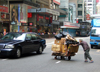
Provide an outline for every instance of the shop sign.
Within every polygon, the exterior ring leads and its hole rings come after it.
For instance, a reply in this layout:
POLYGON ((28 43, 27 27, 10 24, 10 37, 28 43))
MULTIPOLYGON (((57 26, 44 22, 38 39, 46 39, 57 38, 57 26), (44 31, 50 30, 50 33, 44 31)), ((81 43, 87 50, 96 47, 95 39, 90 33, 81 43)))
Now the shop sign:
POLYGON ((27 21, 27 5, 23 4, 15 4, 17 5, 13 4, 10 4, 10 9, 11 17, 11 21, 16 21, 19 22, 17 21, 22 22, 26 23, 27 21))
POLYGON ((56 24, 59 25, 61 23, 58 21, 52 21, 52 24, 56 24))
POLYGON ((73 23, 69 22, 64 22, 64 26, 73 27, 80 27, 80 24, 73 23))
POLYGON ((86 16, 87 21, 88 20, 90 20, 90 15, 88 13, 86 16))
POLYGON ((16 23, 18 24, 16 25, 21 26, 21 23, 19 22, 16 23))
POLYGON ((18 23, 16 21, 12 21, 11 24, 12 25, 16 25, 18 23))
POLYGON ((5 13, 1 13, 1 18, 4 19, 6 18, 6 14, 5 13))
POLYGON ((0 4, 0 12, 4 12, 8 13, 8 7, 4 6, 1 6, 0 4))
POLYGON ((29 22, 28 25, 29 26, 33 26, 33 22, 29 22))
POLYGON ((3 21, 10 21, 10 14, 6 13, 0 13, 0 20, 3 21))
POLYGON ((46 12, 51 14, 59 16, 60 14, 60 13, 54 10, 48 9, 46 7, 46 12))
POLYGON ((22 26, 28 26, 28 23, 21 23, 22 26))
POLYGON ((53 0, 53 2, 59 5, 60 5, 60 0, 53 0))
POLYGON ((49 20, 49 17, 45 17, 46 20, 49 20))
POLYGON ((32 13, 28 13, 28 18, 32 18, 32 13))

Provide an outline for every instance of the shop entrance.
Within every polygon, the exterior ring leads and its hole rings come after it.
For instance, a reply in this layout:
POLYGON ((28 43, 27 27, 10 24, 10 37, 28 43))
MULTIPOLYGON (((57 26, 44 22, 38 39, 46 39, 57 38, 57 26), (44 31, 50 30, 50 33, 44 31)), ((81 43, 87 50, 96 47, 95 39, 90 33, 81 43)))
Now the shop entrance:
POLYGON ((10 32, 10 28, 9 23, 5 23, 1 24, 3 25, 3 30, 6 29, 6 32, 10 32))

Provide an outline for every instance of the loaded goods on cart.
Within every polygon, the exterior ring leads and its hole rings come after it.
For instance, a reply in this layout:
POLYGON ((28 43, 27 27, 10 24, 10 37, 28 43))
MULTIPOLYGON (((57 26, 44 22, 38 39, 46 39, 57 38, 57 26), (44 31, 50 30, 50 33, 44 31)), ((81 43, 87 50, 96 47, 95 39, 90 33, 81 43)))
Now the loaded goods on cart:
POLYGON ((78 45, 74 46, 72 45, 75 44, 79 44, 79 42, 75 41, 77 40, 73 38, 70 34, 66 33, 67 35, 66 36, 62 33, 60 33, 60 37, 59 38, 59 34, 54 37, 56 38, 53 45, 52 46, 52 51, 53 51, 52 55, 55 56, 68 56, 68 57, 70 60, 72 55, 73 57, 75 54, 76 52, 77 54, 79 46, 78 45), (61 34, 62 34, 62 35, 61 36, 61 34))

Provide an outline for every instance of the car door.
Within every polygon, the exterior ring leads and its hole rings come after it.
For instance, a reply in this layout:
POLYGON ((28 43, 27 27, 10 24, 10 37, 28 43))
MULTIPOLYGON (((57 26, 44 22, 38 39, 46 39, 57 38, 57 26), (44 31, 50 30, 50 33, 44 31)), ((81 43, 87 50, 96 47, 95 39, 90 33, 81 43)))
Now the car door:
POLYGON ((37 51, 40 45, 40 43, 36 35, 37 34, 31 34, 32 36, 33 47, 32 47, 34 51, 37 51))
POLYGON ((32 40, 31 42, 32 38, 31 34, 26 34, 25 43, 25 47, 24 45, 25 50, 24 50, 26 54, 28 52, 32 52, 32 40))

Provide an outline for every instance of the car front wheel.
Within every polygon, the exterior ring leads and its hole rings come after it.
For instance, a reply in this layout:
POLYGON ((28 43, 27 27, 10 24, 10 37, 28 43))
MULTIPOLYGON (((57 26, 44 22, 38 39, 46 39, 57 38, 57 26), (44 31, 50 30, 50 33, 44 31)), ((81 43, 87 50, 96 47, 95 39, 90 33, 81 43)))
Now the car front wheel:
POLYGON ((42 54, 43 50, 42 46, 41 45, 37 52, 37 54, 42 54))

